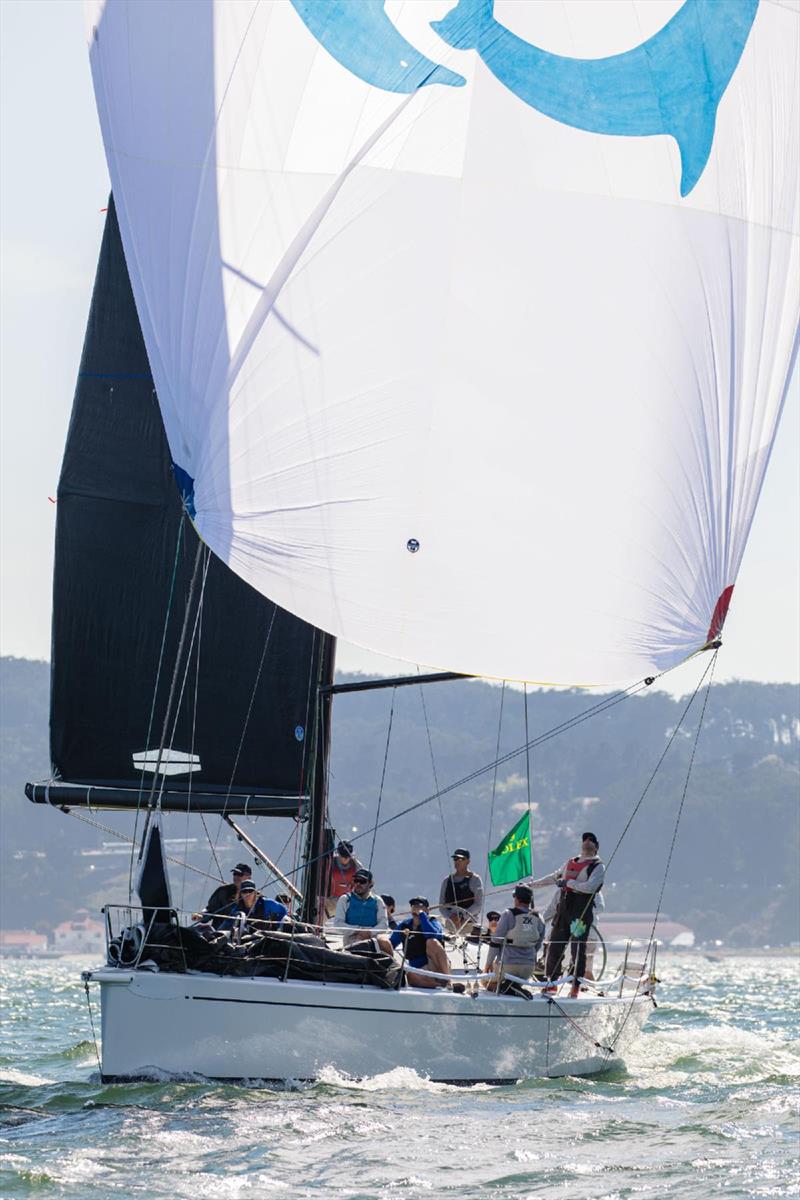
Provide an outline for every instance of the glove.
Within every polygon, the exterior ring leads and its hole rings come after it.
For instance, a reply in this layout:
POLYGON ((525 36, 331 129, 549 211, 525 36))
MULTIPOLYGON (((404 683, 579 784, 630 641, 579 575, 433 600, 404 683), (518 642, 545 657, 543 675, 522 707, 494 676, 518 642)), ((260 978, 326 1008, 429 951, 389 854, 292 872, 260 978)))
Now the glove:
POLYGON ((559 880, 556 884, 557 888, 563 891, 567 886, 567 881, 563 880, 559 880))

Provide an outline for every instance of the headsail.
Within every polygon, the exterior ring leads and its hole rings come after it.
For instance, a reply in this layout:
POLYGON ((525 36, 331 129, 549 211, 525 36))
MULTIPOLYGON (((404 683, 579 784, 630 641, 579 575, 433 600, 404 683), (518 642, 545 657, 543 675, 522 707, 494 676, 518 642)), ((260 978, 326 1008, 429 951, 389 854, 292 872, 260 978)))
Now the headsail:
MULTIPOLYGON (((47 803, 129 808, 147 804, 159 759, 161 734, 198 537, 187 520, 181 529, 181 506, 126 270, 113 201, 109 208, 58 493, 55 569, 51 706, 51 757, 56 784, 28 786, 29 797, 47 803)), ((267 601, 211 556, 202 594, 202 611, 192 608, 193 647, 180 664, 178 704, 158 770, 165 810, 296 815, 309 791, 315 714, 313 698, 324 653, 324 635, 267 601)))
POLYGON ((798 161, 799 14, 796 7, 752 0, 596 3, 574 13, 556 0, 397 4, 273 0, 170 4, 109 0, 89 5, 90 52, 97 101, 131 280, 174 461, 182 469, 200 533, 217 555, 264 595, 325 630, 388 655, 466 673, 577 683, 630 678, 678 663, 719 631, 738 571, 796 352, 800 287, 798 161), (415 55, 383 61, 395 45, 412 45, 415 55), (366 36, 376 22, 398 36, 366 36))

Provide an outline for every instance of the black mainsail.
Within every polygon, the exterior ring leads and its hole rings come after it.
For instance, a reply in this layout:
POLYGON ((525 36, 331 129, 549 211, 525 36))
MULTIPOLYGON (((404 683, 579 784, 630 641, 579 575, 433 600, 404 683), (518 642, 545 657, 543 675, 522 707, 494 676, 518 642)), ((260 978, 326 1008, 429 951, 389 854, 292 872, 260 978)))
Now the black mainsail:
MULTIPOLYGON (((197 534, 183 511, 134 302, 114 208, 110 200, 58 491, 54 588, 50 732, 53 780, 46 784, 27 784, 25 793, 35 802, 109 809, 145 807, 157 798, 162 810, 293 816, 306 809, 309 797, 325 775, 316 759, 323 751, 322 708, 317 689, 331 682, 332 639, 263 598, 211 554, 203 566, 205 578, 189 613, 191 650, 178 665, 177 694, 156 790, 153 782, 198 544, 197 534)), ((323 814, 321 797, 314 827, 323 814)))

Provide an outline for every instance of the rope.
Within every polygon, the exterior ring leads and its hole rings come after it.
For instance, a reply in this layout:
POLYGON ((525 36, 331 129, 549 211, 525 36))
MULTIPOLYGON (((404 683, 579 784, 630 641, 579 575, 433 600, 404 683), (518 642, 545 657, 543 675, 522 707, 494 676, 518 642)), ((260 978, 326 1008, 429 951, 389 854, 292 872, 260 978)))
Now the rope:
POLYGON ((396 688, 392 689, 390 710, 382 770, 376 814, 376 824, 373 829, 373 835, 368 866, 371 871, 372 866, 381 809, 391 736, 396 695, 396 688))
POLYGON ((97 1063, 99 1071, 102 1077, 102 1068, 96 1033, 94 1024, 89 991, 89 984, 88 980, 84 980, 85 993, 92 1037, 97 1063))

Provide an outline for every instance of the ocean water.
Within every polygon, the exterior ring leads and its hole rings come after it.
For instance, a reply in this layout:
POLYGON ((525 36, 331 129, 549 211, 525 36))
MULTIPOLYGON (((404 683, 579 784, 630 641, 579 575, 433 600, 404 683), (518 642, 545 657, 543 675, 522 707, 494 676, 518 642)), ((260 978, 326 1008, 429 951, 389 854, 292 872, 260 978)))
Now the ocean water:
POLYGON ((589 1079, 533 1080, 510 1087, 457 1088, 433 1083, 402 1069, 357 1083, 331 1073, 315 1085, 278 1089, 167 1081, 105 1086, 101 1084, 80 970, 91 963, 76 959, 45 962, 4 961, 0 1074, 0 1196, 84 1197, 295 1198, 334 1197, 338 1200, 484 1196, 499 1200, 565 1196, 573 1200, 619 1200, 623 1198, 800 1197, 797 1132, 800 1052, 792 1041, 798 1005, 798 965, 793 958, 764 956, 710 961, 702 957, 661 957, 659 1006, 629 1055, 626 1069, 589 1079))

